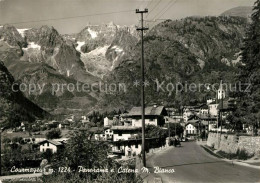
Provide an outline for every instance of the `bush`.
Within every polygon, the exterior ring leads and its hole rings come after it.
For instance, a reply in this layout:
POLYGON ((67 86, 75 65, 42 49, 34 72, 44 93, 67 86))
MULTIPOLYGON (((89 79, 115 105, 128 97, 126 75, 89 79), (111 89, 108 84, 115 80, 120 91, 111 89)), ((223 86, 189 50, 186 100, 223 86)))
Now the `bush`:
POLYGON ((252 157, 253 157, 253 155, 249 155, 246 151, 247 150, 242 149, 238 149, 236 155, 237 153, 237 158, 240 160, 246 160, 252 157))
POLYGON ((12 140, 6 137, 3 139, 3 143, 5 144, 9 144, 11 141, 12 140))
MULTIPOLYGON (((118 170, 119 167, 123 166, 126 168, 136 168, 131 166, 129 162, 125 165, 120 164, 117 162, 107 157, 107 153, 109 152, 109 146, 106 142, 102 142, 92 141, 88 139, 88 133, 75 131, 71 136, 66 145, 63 153, 59 155, 53 163, 52 167, 54 170, 59 168, 61 166, 70 167, 72 172, 65 172, 61 174, 56 171, 50 176, 43 176, 43 182, 54 183, 58 182, 62 182, 75 183, 73 182, 82 183, 88 182, 103 183, 117 183, 121 182, 126 183, 139 183, 143 182, 140 177, 136 177, 136 173, 117 173, 117 171, 109 171, 105 173, 95 172, 89 172, 88 174, 80 172, 78 172, 80 165, 88 169, 99 169, 118 170)), ((53 155, 51 154, 45 154, 46 158, 53 155)), ((133 166, 136 165, 134 161, 133 166)))
POLYGON ((13 143, 18 143, 20 139, 18 138, 20 137, 13 137, 12 140, 13 143))
POLYGON ((238 149, 236 153, 227 153, 223 151, 218 151, 217 154, 225 158, 229 159, 233 159, 246 160, 254 156, 249 154, 248 154, 245 149, 238 149))
POLYGON ((59 129, 54 129, 50 130, 47 134, 46 132, 46 137, 47 139, 51 139, 60 138, 61 136, 61 130, 59 129))

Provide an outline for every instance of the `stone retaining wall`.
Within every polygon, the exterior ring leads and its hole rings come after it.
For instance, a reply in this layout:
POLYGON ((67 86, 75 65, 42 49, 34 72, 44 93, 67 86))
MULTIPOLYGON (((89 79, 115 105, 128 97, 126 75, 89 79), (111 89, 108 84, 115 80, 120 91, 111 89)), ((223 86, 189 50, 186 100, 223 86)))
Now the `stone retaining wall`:
POLYGON ((221 140, 220 138, 220 134, 214 133, 209 133, 207 143, 207 145, 216 149, 219 150, 223 151, 227 153, 236 153, 238 149, 244 149, 248 154, 253 155, 253 154, 260 155, 260 138, 259 136, 255 137, 249 136, 241 136, 222 134, 221 136, 221 140))

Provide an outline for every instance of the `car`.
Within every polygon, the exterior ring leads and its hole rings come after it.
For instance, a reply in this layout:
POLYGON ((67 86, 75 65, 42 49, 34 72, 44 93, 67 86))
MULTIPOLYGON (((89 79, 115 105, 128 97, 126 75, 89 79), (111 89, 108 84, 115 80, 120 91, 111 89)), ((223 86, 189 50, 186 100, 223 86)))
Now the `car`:
POLYGON ((181 147, 181 141, 177 139, 175 139, 174 142, 174 146, 177 147, 177 146, 181 147))
POLYGON ((185 137, 183 137, 182 139, 181 137, 181 142, 185 142, 189 140, 185 137))

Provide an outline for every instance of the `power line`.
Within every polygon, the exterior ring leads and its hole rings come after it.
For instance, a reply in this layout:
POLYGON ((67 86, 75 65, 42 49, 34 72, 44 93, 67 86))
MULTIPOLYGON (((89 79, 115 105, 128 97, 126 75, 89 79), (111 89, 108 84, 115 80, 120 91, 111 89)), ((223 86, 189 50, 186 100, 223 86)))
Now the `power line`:
POLYGON ((142 7, 143 5, 145 9, 146 8, 148 7, 151 2, 152 1, 154 0, 148 1, 150 0, 142 0, 138 7, 140 8, 144 8, 142 7))
POLYGON ((142 0, 139 5, 138 7, 141 7, 145 2, 146 1, 142 0))
MULTIPOLYGON (((112 14, 124 13, 129 12, 133 12, 136 10, 123 10, 125 11, 110 12, 102 13, 90 14, 84 15, 74 16, 59 18, 44 19, 38 20, 25 21, 19 22, 12 22, 7 24, 21 24, 26 23, 41 22, 47 21, 60 20, 71 19, 84 17, 93 16, 107 15, 112 14)), ((1 24, 5 24, 7 23, 3 23, 1 24)))
POLYGON ((171 1, 169 1, 166 6, 163 7, 152 19, 153 21, 154 19, 154 22, 151 26, 151 27, 154 26, 155 22, 156 22, 155 19, 157 16, 158 15, 165 9, 167 9, 165 8, 169 6, 167 5, 170 5, 171 1))
POLYGON ((155 20, 153 24, 152 23, 151 27, 155 25, 156 20, 164 20, 166 19, 160 19, 160 17, 164 15, 174 4, 177 4, 175 3, 179 0, 172 1, 174 0, 170 1, 169 1, 165 7, 152 18, 152 20, 155 20), (156 19, 156 18, 159 14, 159 17, 156 19))
MULTIPOLYGON (((154 0, 149 0, 151 1, 147 4, 147 8, 152 4, 154 0)), ((148 12, 148 14, 149 14, 149 13, 148 12)))
POLYGON ((164 15, 173 5, 177 3, 178 0, 176 0, 162 13, 158 18, 158 19, 164 15))
POLYGON ((153 20, 143 20, 146 22, 155 22, 159 20, 169 20, 167 19, 155 19, 153 20))
POLYGON ((143 8, 148 8, 150 5, 150 3, 151 5, 154 0, 143 0, 142 3, 140 3, 139 7, 142 8, 140 7, 146 3, 145 7, 143 8))
POLYGON ((162 14, 160 13, 162 12, 166 9, 168 8, 166 7, 170 7, 169 6, 173 1, 174 0, 170 0, 166 5, 167 6, 162 7, 164 8, 160 10, 162 11, 160 11, 151 19, 155 19, 158 15, 162 14))
POLYGON ((156 5, 152 7, 154 8, 151 9, 151 12, 150 10, 146 17, 148 17, 150 14, 157 6, 162 0, 160 0, 155 4, 156 5))

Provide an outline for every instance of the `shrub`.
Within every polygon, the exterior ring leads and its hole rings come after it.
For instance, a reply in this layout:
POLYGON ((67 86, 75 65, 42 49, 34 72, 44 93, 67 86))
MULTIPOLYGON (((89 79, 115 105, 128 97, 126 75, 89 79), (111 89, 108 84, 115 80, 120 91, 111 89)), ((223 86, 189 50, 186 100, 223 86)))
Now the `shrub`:
POLYGON ((254 156, 249 154, 248 154, 246 150, 244 149, 238 149, 236 155, 237 153, 237 158, 241 160, 246 160, 254 156))
POLYGON ((245 149, 238 149, 236 153, 227 153, 223 151, 218 151, 217 154, 225 158, 229 159, 233 159, 246 160, 254 156, 249 154, 248 154, 245 149))
POLYGON ((6 137, 3 139, 3 143, 5 144, 9 144, 11 141, 12 140, 6 137))
POLYGON ((54 129, 50 130, 47 134, 46 132, 46 137, 47 139, 51 139, 60 138, 61 136, 61 130, 59 129, 54 129))

